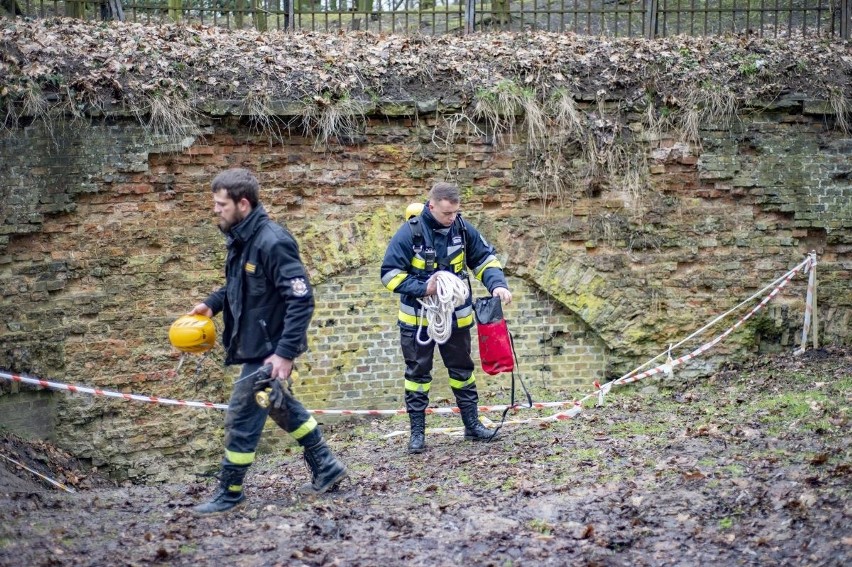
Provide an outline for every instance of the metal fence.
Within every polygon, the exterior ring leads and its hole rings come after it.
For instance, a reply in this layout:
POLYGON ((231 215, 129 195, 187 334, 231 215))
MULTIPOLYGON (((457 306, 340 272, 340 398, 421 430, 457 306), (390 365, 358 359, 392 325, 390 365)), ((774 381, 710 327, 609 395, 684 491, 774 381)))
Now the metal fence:
POLYGON ((148 23, 178 21, 235 28, 253 27, 263 31, 271 29, 328 31, 365 30, 381 33, 426 34, 460 34, 501 30, 542 30, 614 37, 664 37, 682 34, 697 36, 748 34, 764 37, 796 36, 849 39, 852 0, 490 0, 300 0, 0 0, 6 12, 31 17, 67 16, 91 19, 119 19, 148 23))

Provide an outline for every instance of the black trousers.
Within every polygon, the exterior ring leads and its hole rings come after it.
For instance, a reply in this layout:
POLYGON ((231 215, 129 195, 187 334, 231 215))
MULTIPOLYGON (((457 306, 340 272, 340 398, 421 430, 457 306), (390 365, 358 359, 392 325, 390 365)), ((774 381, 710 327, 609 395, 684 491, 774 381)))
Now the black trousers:
MULTIPOLYGON (((406 366, 405 375, 405 404, 408 412, 423 412, 428 406, 430 389, 432 378, 433 359, 436 343, 432 341, 425 345, 420 345, 416 339, 417 328, 400 327, 400 335, 401 347, 406 366)), ((443 362, 449 374, 450 385, 459 408, 478 404, 478 394, 473 373, 474 363, 471 357, 471 334, 470 327, 454 329, 448 341, 441 345, 437 345, 443 362)), ((422 339, 426 339, 425 329, 420 331, 422 339)))
MULTIPOLYGON (((280 409, 261 408, 256 402, 254 396, 254 378, 235 383, 229 403, 225 421, 225 465, 243 467, 251 465, 255 458, 255 450, 259 442, 266 419, 270 416, 276 424, 290 434, 301 445, 311 445, 321 437, 316 420, 294 396, 287 396, 285 405, 280 409)), ((240 378, 253 374, 261 366, 261 362, 243 364, 240 378)))

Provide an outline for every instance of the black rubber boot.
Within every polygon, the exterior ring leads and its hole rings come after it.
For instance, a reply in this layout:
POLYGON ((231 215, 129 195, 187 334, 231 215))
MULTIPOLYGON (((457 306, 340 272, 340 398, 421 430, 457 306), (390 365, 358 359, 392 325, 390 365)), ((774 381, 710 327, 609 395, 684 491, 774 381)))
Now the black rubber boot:
POLYGON ((223 466, 221 472, 216 476, 219 480, 220 484, 212 499, 208 502, 194 507, 193 512, 200 515, 209 515, 221 513, 231 510, 243 503, 245 498, 242 488, 243 480, 248 467, 243 467, 223 466))
POLYGON ((415 454, 422 453, 425 449, 425 412, 415 412, 409 411, 410 427, 410 438, 408 446, 408 453, 415 454))
POLYGON ((476 441, 489 441, 496 437, 494 434, 496 432, 484 427, 479 420, 478 409, 477 405, 466 405, 459 408, 465 428, 464 437, 469 440, 476 441))
POLYGON ((320 441, 313 445, 304 447, 304 456, 311 473, 311 482, 302 486, 298 491, 303 494, 318 494, 326 492, 336 487, 348 474, 343 464, 334 457, 324 440, 320 441))

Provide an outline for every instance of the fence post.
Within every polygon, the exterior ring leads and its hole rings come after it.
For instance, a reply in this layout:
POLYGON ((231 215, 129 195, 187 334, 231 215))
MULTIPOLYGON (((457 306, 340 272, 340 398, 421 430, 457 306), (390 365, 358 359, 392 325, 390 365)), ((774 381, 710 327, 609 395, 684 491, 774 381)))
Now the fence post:
POLYGON ((176 22, 180 22, 182 17, 182 0, 168 0, 168 11, 169 17, 172 21, 176 22))
POLYGON ((261 32, 265 32, 268 28, 267 23, 267 16, 266 5, 262 4, 259 0, 251 0, 251 8, 254 19, 256 29, 261 32))
MULTIPOLYGON (((657 31, 657 18, 658 0, 644 0, 645 4, 645 25, 644 34, 646 39, 652 39, 656 37, 657 31)), ((844 0, 848 2, 852 0, 844 0)))

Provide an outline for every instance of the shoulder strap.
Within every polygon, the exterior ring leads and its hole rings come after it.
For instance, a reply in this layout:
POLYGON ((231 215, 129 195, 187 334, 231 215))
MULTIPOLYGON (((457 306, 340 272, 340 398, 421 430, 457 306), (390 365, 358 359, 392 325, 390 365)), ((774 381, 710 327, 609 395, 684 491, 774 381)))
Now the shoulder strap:
POLYGON ((465 222, 461 215, 462 214, 458 214, 456 220, 460 226, 460 232, 462 237, 462 241, 465 252, 467 252, 467 227, 465 222))
POLYGON ((420 253, 422 250, 424 241, 422 225, 418 217, 414 217, 407 221, 412 232, 413 244, 413 249, 416 253, 420 253))
POLYGON ((469 291, 471 300, 473 300, 473 293, 469 275, 468 273, 466 264, 468 260, 467 253, 468 255, 467 244, 467 228, 465 222, 460 213, 458 214, 455 222, 458 222, 460 226, 460 231, 462 239, 463 252, 465 265, 462 267, 465 281, 466 281, 469 291))

